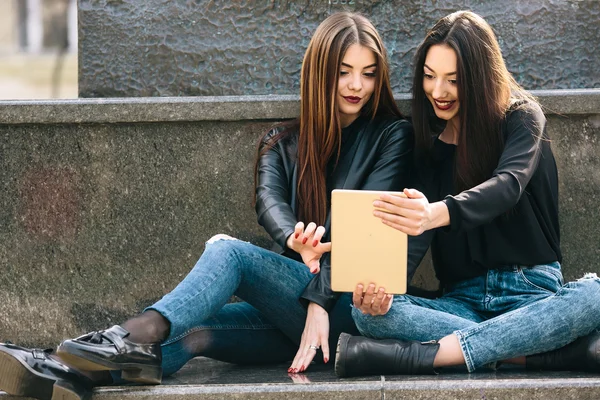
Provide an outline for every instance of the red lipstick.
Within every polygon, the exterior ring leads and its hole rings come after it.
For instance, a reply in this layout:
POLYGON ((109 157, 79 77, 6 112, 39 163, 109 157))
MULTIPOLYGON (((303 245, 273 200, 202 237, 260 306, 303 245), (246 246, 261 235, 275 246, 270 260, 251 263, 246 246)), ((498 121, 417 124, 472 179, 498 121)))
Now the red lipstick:
POLYGON ((356 96, 343 96, 346 101, 351 102, 349 103, 355 104, 359 103, 361 100, 361 98, 356 96))

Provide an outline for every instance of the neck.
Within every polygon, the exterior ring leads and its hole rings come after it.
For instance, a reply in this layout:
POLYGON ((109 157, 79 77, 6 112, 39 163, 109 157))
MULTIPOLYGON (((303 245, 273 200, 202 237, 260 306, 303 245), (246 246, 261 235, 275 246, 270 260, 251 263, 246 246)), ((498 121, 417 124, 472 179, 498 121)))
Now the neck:
POLYGON ((449 144, 458 145, 458 135, 460 123, 457 117, 455 117, 448 121, 445 128, 438 138, 444 142, 449 144))
POLYGON ((341 128, 345 128, 353 123, 358 117, 358 115, 353 115, 355 116, 340 116, 340 122, 341 128))

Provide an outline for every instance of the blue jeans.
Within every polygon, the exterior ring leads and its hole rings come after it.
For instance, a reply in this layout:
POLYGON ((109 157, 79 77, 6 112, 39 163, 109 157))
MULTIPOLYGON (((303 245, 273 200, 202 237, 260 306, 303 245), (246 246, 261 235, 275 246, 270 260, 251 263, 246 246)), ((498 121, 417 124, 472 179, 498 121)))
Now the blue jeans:
POLYGON ((363 335, 377 339, 388 338, 423 341, 438 340, 452 333, 458 337, 469 372, 497 361, 544 352, 559 348, 600 327, 600 280, 594 275, 564 285, 559 262, 549 264, 530 267, 513 266, 489 271, 485 275, 453 284, 446 288, 443 296, 437 299, 424 299, 408 295, 396 296, 389 312, 382 316, 364 315, 355 308, 352 314, 359 330, 363 335))
MULTIPOLYGON (((163 364, 163 375, 167 376, 179 370, 187 361, 197 356, 204 356, 223 361, 242 364, 272 363, 290 361, 294 358, 299 346, 307 315, 306 311, 298 299, 313 276, 304 264, 245 242, 222 235, 217 235, 207 242, 204 253, 191 271, 177 287, 148 309, 156 310, 171 322, 170 335, 162 344, 163 364), (232 295, 238 296, 245 302, 226 304, 232 295)), ((344 294, 330 313, 330 348, 334 349, 340 332, 358 333, 351 316, 351 295, 344 294)), ((316 356, 315 361, 322 362, 322 357, 316 356)))

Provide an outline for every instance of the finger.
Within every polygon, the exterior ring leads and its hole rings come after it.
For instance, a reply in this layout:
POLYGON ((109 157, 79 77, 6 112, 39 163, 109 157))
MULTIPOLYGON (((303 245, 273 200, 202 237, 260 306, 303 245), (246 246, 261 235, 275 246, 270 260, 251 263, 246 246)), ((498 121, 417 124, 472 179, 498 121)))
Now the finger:
POLYGON ((303 360, 301 360, 301 363, 300 372, 303 372, 307 370, 310 364, 314 358, 317 352, 317 350, 310 348, 305 352, 305 354, 303 360))
POLYGON ((299 351, 301 351, 301 355, 297 363, 297 372, 302 372, 306 369, 308 365, 306 360, 308 359, 312 360, 312 357, 316 354, 316 350, 310 348, 311 344, 317 343, 315 338, 310 340, 305 343, 299 351), (314 353, 311 357, 309 353, 314 353))
POLYGON ((361 309, 362 312, 368 313, 369 310, 374 297, 375 284, 369 284, 363 298, 361 309))
POLYGON ((385 296, 385 289, 381 286, 376 293, 372 304, 371 305, 371 309, 375 314, 379 314, 381 304, 385 296))
POLYGON ((386 294, 385 297, 382 302, 380 311, 382 316, 383 315, 386 314, 391 308, 391 306, 393 302, 393 295, 391 294, 386 294))
POLYGON ((309 267, 311 273, 315 274, 319 272, 320 270, 320 264, 318 259, 313 259, 308 263, 308 267, 309 267))
POLYGON ((417 229, 413 228, 403 225, 392 222, 385 220, 382 219, 382 223, 383 223, 391 227, 407 234, 411 236, 418 236, 424 232, 423 228, 417 229))
POLYGON ((380 196, 380 200, 385 203, 388 203, 394 205, 398 205, 402 203, 403 202, 401 201, 406 199, 406 195, 402 194, 398 195, 394 195, 389 193, 382 193, 380 196))
POLYGON ((315 247, 319 244, 321 239, 325 233, 325 228, 322 226, 318 226, 320 227, 317 227, 311 240, 312 240, 312 246, 315 247))
POLYGON ((331 241, 326 243, 319 243, 316 249, 316 251, 322 254, 323 253, 330 252, 332 247, 331 241))
POLYGON ((328 363, 328 362, 330 358, 330 352, 328 339, 327 335, 322 335, 320 343, 321 343, 321 348, 323 355, 323 359, 324 363, 328 363))
POLYGON ((405 188, 403 192, 407 197, 412 198, 425 198, 426 196, 421 192, 415 189, 411 189, 405 188))
POLYGON ((299 222, 295 225, 294 232, 294 239, 299 239, 303 232, 304 228, 304 224, 303 222, 299 222))
POLYGON ((317 226, 314 222, 310 222, 306 227, 303 234, 302 239, 302 243, 303 245, 307 243, 307 242, 312 236, 317 227, 317 226))
POLYGON ((292 363, 289 369, 288 368, 288 372, 294 373, 298 372, 299 366, 299 361, 302 355, 303 343, 302 341, 300 345, 300 346, 292 363))
POLYGON ((363 285, 362 284, 358 284, 355 289, 353 293, 352 299, 354 307, 359 308, 362 306, 363 289, 363 285))
POLYGON ((407 218, 409 217, 388 214, 379 212, 375 212, 374 215, 379 218, 385 223, 389 223, 405 227, 405 229, 410 230, 417 231, 423 228, 423 220, 419 218, 420 219, 407 218))

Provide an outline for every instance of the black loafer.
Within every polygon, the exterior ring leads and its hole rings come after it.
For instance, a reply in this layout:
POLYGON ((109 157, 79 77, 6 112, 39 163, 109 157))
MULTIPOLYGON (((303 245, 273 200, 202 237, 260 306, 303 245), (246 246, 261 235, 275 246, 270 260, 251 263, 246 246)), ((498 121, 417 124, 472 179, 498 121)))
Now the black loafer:
POLYGON ((89 397, 92 384, 90 380, 58 361, 49 357, 51 350, 31 349, 21 347, 10 344, 0 343, 0 389, 11 395, 31 397, 44 400, 83 400, 89 397))
POLYGON ((160 384, 162 377, 162 357, 160 343, 144 344, 135 343, 128 340, 129 332, 120 326, 116 325, 111 328, 103 331, 93 332, 75 339, 67 340, 61 343, 57 350, 57 355, 68 364, 82 370, 92 371, 113 370, 121 370, 121 377, 126 380, 134 382, 150 384, 160 384))

